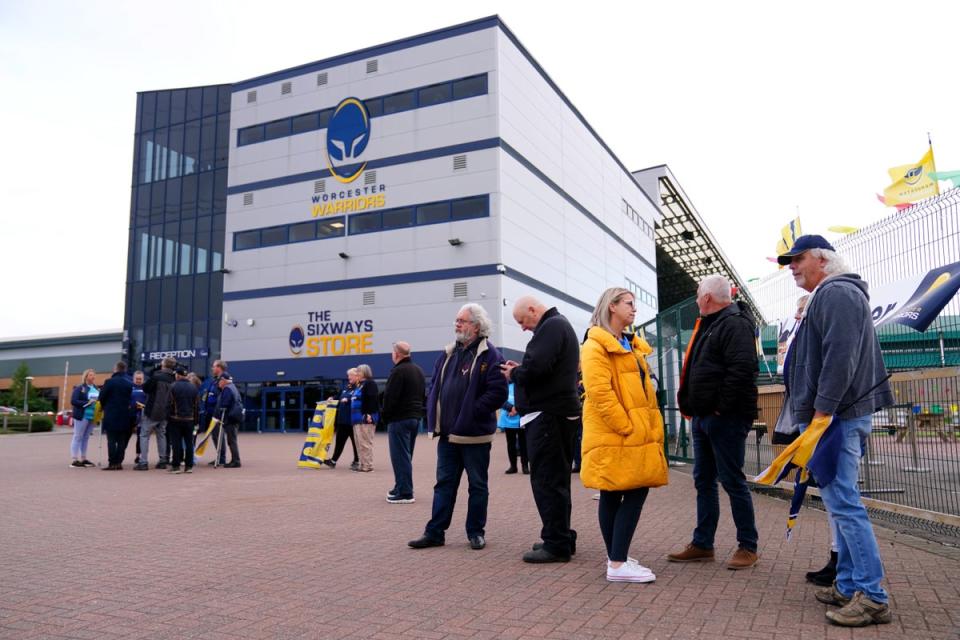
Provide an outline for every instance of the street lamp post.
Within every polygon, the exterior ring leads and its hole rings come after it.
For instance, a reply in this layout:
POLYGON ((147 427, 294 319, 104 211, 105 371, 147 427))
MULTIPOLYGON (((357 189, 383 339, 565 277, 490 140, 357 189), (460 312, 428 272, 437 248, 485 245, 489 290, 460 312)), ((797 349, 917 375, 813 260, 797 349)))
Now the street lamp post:
POLYGON ((31 376, 26 376, 25 379, 24 395, 23 408, 23 412, 25 416, 28 412, 28 393, 30 382, 35 378, 31 376))

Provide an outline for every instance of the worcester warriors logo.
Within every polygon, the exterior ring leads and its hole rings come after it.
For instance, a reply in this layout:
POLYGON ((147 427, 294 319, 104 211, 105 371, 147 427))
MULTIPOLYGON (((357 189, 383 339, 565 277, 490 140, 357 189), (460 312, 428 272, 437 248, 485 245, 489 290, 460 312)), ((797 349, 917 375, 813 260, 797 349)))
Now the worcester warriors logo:
POLYGON ((908 185, 912 185, 917 184, 922 176, 923 164, 918 166, 914 167, 907 171, 904 176, 904 180, 908 185))
POLYGON ((371 123, 366 107, 359 99, 350 97, 340 102, 330 119, 327 129, 327 163, 333 177, 343 183, 353 182, 363 171, 367 162, 358 162, 358 158, 365 150, 370 138, 371 123))
POLYGON ((289 345, 291 353, 296 356, 300 355, 303 349, 305 340, 305 336, 303 328, 296 324, 291 330, 289 336, 289 345))

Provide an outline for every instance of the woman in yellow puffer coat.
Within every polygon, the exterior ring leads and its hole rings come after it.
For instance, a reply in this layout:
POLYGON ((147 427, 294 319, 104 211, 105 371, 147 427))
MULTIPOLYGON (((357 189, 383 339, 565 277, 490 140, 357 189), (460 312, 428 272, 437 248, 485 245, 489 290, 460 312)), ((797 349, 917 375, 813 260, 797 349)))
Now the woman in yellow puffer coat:
POLYGON ((653 350, 641 337, 625 332, 635 322, 635 297, 628 289, 612 288, 603 293, 591 318, 591 326, 581 350, 581 364, 585 394, 583 413, 582 462, 580 477, 585 487, 600 490, 599 523, 608 554, 607 581, 652 582, 655 578, 654 573, 627 555, 649 488, 667 484, 667 465, 664 452, 664 429, 645 357, 653 350))

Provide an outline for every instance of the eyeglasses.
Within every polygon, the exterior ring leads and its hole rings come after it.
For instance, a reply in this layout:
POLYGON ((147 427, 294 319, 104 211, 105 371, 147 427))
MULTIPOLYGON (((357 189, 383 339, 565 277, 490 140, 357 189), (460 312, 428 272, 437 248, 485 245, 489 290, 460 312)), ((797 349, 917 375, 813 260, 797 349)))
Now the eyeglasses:
POLYGON ((620 301, 620 303, 625 304, 631 308, 636 310, 636 305, 634 300, 631 298, 624 298, 624 299, 620 301))
POLYGON ((469 323, 473 324, 474 323, 472 320, 466 319, 456 318, 455 321, 455 325, 463 324, 465 323, 469 323))

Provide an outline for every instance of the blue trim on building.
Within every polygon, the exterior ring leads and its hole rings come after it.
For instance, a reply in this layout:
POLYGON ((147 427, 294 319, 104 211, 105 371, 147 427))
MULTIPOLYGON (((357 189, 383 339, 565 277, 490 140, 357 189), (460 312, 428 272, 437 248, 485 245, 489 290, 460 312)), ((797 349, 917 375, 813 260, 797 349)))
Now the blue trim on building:
POLYGON ((494 27, 502 23, 496 15, 484 18, 379 45, 332 57, 234 83, 232 89, 233 93, 251 89, 262 85, 337 66, 446 39, 494 27))
MULTIPOLYGON (((500 141, 497 137, 454 145, 371 160, 367 162, 366 169, 370 170, 385 167, 392 166, 463 153, 497 147, 500 141)), ((270 188, 332 177, 329 169, 314 171, 280 177, 228 187, 227 192, 228 196, 255 190, 270 188)), ((355 165, 340 167, 345 172, 351 171, 355 165)))
MULTIPOLYGON (((386 378, 393 365, 390 352, 378 354, 354 354, 338 356, 309 357, 305 356, 257 360, 230 360, 230 372, 236 381, 251 383, 274 381, 289 382, 314 380, 319 378, 336 379, 344 379, 348 369, 362 363, 370 365, 376 378, 386 378), (282 371, 284 375, 278 376, 277 371, 282 371)), ((411 358, 429 375, 441 351, 414 351, 411 358)), ((454 340, 452 331, 448 343, 454 340)))

